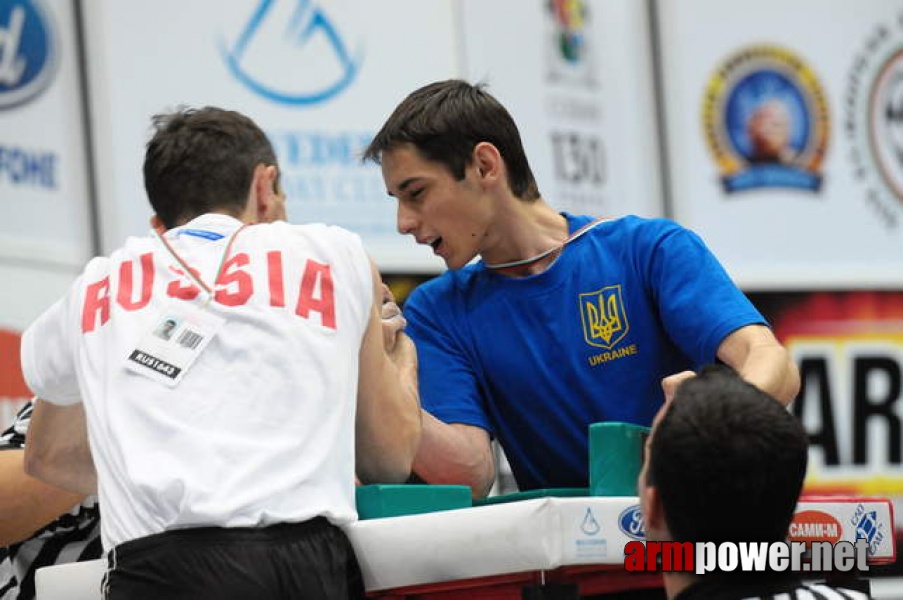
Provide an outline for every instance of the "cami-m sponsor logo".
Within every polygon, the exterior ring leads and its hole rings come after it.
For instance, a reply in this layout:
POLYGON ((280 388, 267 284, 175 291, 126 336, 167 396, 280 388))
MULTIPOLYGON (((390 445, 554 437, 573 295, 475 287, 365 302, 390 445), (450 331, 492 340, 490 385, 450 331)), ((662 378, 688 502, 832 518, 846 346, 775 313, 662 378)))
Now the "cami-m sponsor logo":
POLYGON ((625 337, 629 330, 629 323, 623 300, 621 285, 605 286, 597 291, 579 294, 580 309, 584 338, 588 345, 608 350, 589 357, 589 363, 593 366, 637 353, 636 345, 616 347, 625 337))
POLYGON ((789 528, 789 540, 809 543, 817 541, 825 541, 834 544, 841 540, 843 530, 840 522, 832 515, 820 510, 804 510, 795 514, 789 528))

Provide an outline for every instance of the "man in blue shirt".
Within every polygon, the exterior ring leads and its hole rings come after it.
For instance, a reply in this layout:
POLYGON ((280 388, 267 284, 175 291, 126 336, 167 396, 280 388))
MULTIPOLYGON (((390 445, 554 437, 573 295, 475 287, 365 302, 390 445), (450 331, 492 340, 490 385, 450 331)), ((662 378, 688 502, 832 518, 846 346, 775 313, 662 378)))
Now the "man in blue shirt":
POLYGON ((496 475, 490 440, 495 437, 504 449, 520 489, 588 486, 588 425, 595 422, 616 421, 647 425, 675 385, 702 365, 719 359, 786 405, 799 391, 799 372, 764 320, 696 234, 670 221, 630 216, 607 220, 556 212, 541 196, 527 160, 516 124, 504 107, 481 87, 458 80, 432 83, 411 93, 394 111, 365 152, 365 158, 380 163, 388 192, 398 200, 397 226, 443 259, 450 271, 418 287, 405 303, 408 331, 418 348, 424 436, 413 469, 426 482, 470 485, 476 498, 487 495, 496 475))

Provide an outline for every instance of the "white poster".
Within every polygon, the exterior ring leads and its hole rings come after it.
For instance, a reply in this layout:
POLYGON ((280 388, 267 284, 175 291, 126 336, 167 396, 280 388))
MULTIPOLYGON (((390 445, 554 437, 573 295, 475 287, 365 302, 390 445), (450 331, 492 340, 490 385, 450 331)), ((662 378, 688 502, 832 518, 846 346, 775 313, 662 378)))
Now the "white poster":
POLYGON ((153 2, 96 1, 85 3, 92 98, 98 156, 103 243, 105 252, 121 244, 126 236, 146 233, 151 210, 144 194, 141 169, 152 114, 183 106, 213 105, 241 111, 255 120, 268 134, 278 153, 291 222, 325 221, 358 232, 383 271, 430 272, 440 268, 428 247, 419 248, 395 231, 395 202, 387 196, 378 165, 360 163, 359 154, 398 102, 413 89, 431 81, 455 76, 458 70, 452 1, 384 0, 376 3, 360 0, 249 0, 222 2, 203 0, 160 0, 153 2))
POLYGON ((903 283, 903 57, 903 3, 899 0, 842 1, 826 4, 821 0, 723 2, 719 0, 658 0, 657 5, 674 212, 676 219, 699 232, 742 286, 755 289, 810 288, 900 287, 903 283))
POLYGON ((646 3, 633 0, 495 0, 491 2, 463 0, 464 41, 467 79, 487 83, 487 89, 505 105, 519 126, 530 163, 544 199, 559 210, 602 216, 633 214, 656 216, 662 215, 658 148, 653 90, 651 51, 646 3))
POLYGON ((31 395, 21 377, 18 352, 21 331, 65 291, 92 252, 81 94, 79 85, 74 7, 70 0, 3 0, 0 4, 0 213, 0 359, 0 429, 10 422, 18 407, 31 395))

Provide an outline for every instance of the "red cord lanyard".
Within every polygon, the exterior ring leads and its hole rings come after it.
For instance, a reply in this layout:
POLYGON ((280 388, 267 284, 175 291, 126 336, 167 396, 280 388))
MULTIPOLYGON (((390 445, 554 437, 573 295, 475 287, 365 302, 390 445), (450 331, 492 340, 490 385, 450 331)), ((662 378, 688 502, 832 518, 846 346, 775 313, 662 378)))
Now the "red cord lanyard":
MULTIPOLYGON (((214 295, 214 288, 205 283, 201 278, 200 274, 193 270, 189 265, 175 250, 169 243, 164 236, 155 230, 154 232, 163 245, 183 269, 187 277, 191 279, 209 295, 204 304, 206 305, 214 295)), ((227 243, 220 261, 214 280, 214 286, 221 276, 223 272, 227 258, 228 258, 234 241, 238 234, 247 227, 247 223, 240 226, 230 237, 227 243)))

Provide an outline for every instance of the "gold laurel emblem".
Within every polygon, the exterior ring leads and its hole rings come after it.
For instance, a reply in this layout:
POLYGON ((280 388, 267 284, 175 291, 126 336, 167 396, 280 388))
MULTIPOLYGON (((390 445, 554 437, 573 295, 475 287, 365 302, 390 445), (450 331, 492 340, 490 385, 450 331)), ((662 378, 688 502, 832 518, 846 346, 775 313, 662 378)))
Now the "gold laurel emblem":
POLYGON ((629 329, 629 325, 622 298, 621 285, 614 285, 605 287, 594 292, 580 294, 579 298, 584 336, 586 342, 593 346, 610 349, 625 337, 629 329))
POLYGON ((802 189, 817 192, 821 186, 823 165, 827 151, 830 132, 829 108, 826 94, 814 70, 798 55, 786 48, 769 45, 755 45, 739 49, 722 62, 709 79, 703 95, 702 110, 703 133, 727 193, 762 187, 781 187, 802 189))

